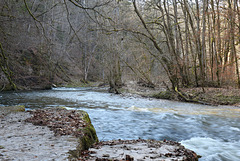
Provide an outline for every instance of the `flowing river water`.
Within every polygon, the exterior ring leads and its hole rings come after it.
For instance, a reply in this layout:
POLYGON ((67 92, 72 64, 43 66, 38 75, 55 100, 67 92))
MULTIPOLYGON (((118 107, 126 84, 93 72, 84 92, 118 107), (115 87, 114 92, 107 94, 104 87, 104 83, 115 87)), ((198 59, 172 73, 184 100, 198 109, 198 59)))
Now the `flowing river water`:
POLYGON ((126 97, 119 95, 108 94, 105 89, 89 88, 56 88, 52 90, 20 92, 4 92, 0 93, 0 105, 25 105, 27 109, 64 106, 70 109, 79 109, 84 110, 89 113, 91 119, 100 140, 127 139, 140 139, 171 140, 181 142, 185 147, 190 149, 203 157, 199 161, 240 161, 240 108, 227 106, 210 106, 186 103, 164 100, 160 100, 137 97, 126 97))

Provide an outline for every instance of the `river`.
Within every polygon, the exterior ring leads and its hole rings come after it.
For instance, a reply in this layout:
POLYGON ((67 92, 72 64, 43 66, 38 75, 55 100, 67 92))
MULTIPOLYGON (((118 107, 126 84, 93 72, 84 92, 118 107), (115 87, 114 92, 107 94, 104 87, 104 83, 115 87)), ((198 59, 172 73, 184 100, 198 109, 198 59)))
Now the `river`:
POLYGON ((100 140, 125 139, 150 139, 161 140, 166 139, 181 142, 185 147, 190 149, 203 157, 199 161, 236 161, 240 160, 240 108, 227 106, 210 106, 172 101, 151 99, 138 97, 126 97, 107 93, 106 89, 92 88, 56 88, 52 90, 17 92, 0 92, 0 105, 25 105, 27 109, 32 109, 50 107, 64 106, 70 109, 79 109, 84 110, 89 113, 91 119, 100 140))

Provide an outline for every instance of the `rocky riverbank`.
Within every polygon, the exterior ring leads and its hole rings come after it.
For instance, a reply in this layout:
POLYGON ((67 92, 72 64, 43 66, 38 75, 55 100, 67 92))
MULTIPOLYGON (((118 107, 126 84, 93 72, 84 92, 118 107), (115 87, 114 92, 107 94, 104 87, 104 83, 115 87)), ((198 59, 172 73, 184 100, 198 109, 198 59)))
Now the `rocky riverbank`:
POLYGON ((153 161, 157 160, 170 161, 174 160, 181 161, 194 161, 198 160, 198 158, 197 154, 192 151, 185 148, 179 143, 172 141, 167 141, 145 140, 140 139, 136 140, 117 140, 101 142, 92 146, 88 151, 84 151, 82 157, 81 155, 80 159, 85 160, 108 161, 115 161, 126 160, 131 161, 135 160, 140 161, 149 160, 153 161))
POLYGON ((2 135, 0 137, 0 160, 6 161, 7 160, 66 160, 97 160, 101 161, 106 160, 150 160, 169 160, 173 159, 182 160, 197 160, 198 158, 194 152, 185 148, 177 142, 169 141, 137 140, 117 140, 113 141, 99 142, 94 128, 91 123, 91 121, 86 112, 82 111, 67 110, 63 108, 51 109, 44 109, 26 112, 17 112, 19 111, 23 111, 23 107, 13 106, 15 107, 0 107, 1 114, 0 121, 0 132, 2 135))
MULTIPOLYGON (((196 87, 182 88, 178 89, 182 96, 186 97, 184 98, 179 96, 175 91, 169 90, 165 84, 155 84, 154 88, 140 84, 135 81, 129 81, 125 82, 122 88, 117 91, 124 96, 134 96, 132 95, 151 98, 161 99, 165 99, 184 102, 190 102, 203 104, 210 105, 228 105, 240 107, 240 89, 235 88, 231 87, 220 88, 212 87, 196 87)), ((99 82, 90 82, 86 83, 82 82, 76 82, 72 83, 68 83, 64 84, 64 83, 59 85, 60 87, 93 87, 102 89, 102 86, 106 91, 109 87, 107 83, 99 82)), ((57 87, 58 85, 52 84, 48 84, 47 86, 36 86, 20 88, 21 89, 29 90, 44 89, 48 89, 57 87)), ((39 82, 38 80, 33 82, 39 82)), ((9 88, 4 89, 8 90, 9 88)))
POLYGON ((84 111, 69 111, 63 108, 51 109, 45 109, 37 110, 33 111, 23 112, 24 108, 23 106, 13 106, 11 107, 0 107, 1 120, 0 125, 0 133, 2 134, 0 137, 0 160, 56 160, 68 160, 73 157, 78 156, 82 151, 86 150, 94 143, 99 142, 94 128, 87 113, 84 111))
MULTIPOLYGON (((189 102, 193 102, 202 104, 213 105, 230 105, 240 107, 240 89, 233 88, 227 87, 229 88, 224 88, 204 87, 205 88, 199 87, 195 87, 193 88, 180 88, 179 91, 189 102)), ((165 99, 185 102, 187 100, 185 100, 181 97, 179 97, 179 94, 170 90, 167 89, 163 84, 161 85, 156 85, 155 88, 151 88, 144 86, 141 85, 136 82, 131 81, 127 83, 126 83, 124 87, 120 90, 123 95, 129 95, 133 94, 138 95, 144 97, 154 98, 161 99, 165 99)))
POLYGON ((8 161, 19 160, 23 161, 56 160, 54 159, 63 160, 68 160, 69 155, 67 151, 76 149, 78 143, 76 138, 72 136, 68 135, 62 136, 56 136, 55 133, 45 126, 36 126, 31 123, 24 121, 32 116, 29 112, 14 112, 6 115, 0 118, 0 161, 8 161))

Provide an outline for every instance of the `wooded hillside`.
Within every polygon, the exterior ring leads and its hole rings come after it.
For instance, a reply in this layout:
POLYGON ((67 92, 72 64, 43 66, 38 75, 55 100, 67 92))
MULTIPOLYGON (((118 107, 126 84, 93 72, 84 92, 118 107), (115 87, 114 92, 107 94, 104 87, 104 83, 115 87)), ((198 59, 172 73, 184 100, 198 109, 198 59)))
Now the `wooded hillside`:
POLYGON ((234 0, 107 0, 47 0, 1 0, 0 5, 0 67, 0 88, 7 89, 28 88, 32 89, 47 88, 54 84, 61 84, 72 82, 105 81, 114 89, 121 87, 126 81, 135 80, 146 86, 152 87, 163 82, 173 89, 180 87, 194 87, 209 86, 214 87, 231 86, 240 88, 239 58, 240 54, 240 0, 234 0))

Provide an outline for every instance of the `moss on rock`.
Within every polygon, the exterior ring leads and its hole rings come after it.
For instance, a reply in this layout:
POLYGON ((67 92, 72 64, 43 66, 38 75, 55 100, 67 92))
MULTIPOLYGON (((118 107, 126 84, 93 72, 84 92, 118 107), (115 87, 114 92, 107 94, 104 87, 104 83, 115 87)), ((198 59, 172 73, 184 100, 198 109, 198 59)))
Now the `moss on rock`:
POLYGON ((82 115, 82 119, 88 123, 91 124, 91 121, 89 116, 87 112, 81 110, 79 111, 82 115))
POLYGON ((25 110, 25 106, 23 105, 19 105, 17 106, 0 106, 0 115, 6 115, 12 112, 24 112, 25 110))
POLYGON ((96 132, 95 128, 94 127, 91 122, 90 118, 87 112, 83 111, 80 111, 82 115, 82 119, 86 122, 86 126, 82 129, 80 129, 84 135, 79 138, 79 145, 77 149, 79 151, 81 151, 88 150, 92 144, 93 145, 95 143, 99 142, 96 132))
POLYGON ((82 135, 79 139, 79 145, 78 150, 81 151, 88 150, 93 144, 98 142, 98 138, 96 134, 96 132, 93 126, 88 126, 84 128, 83 131, 83 137, 82 135))
POLYGON ((33 111, 32 112, 33 116, 32 117, 27 119, 26 121, 29 122, 33 123, 35 125, 48 126, 53 132, 54 130, 55 135, 71 135, 76 137, 78 141, 78 145, 75 150, 73 150, 69 151, 70 156, 69 157, 72 161, 74 157, 75 158, 78 158, 84 150, 88 150, 93 144, 99 142, 98 139, 95 128, 94 127, 91 122, 91 121, 87 112, 80 110, 68 110, 64 107, 59 107, 52 109, 54 108, 41 109, 33 111))
POLYGON ((24 112, 25 110, 25 106, 23 105, 18 105, 20 106, 15 106, 14 112, 24 112))
POLYGON ((83 135, 79 136, 79 141, 78 139, 79 144, 76 149, 77 150, 73 150, 69 151, 70 157, 68 157, 72 160, 74 158, 79 158, 81 155, 83 151, 87 150, 94 144, 99 142, 96 132, 95 128, 94 127, 91 122, 90 118, 87 112, 80 110, 78 113, 82 116, 82 120, 85 122, 86 126, 82 128, 78 129, 82 134, 83 135))

